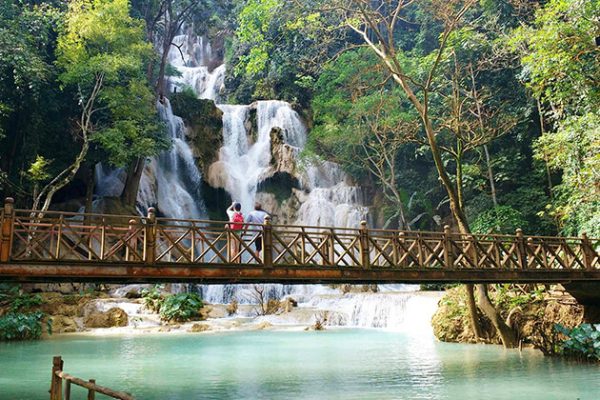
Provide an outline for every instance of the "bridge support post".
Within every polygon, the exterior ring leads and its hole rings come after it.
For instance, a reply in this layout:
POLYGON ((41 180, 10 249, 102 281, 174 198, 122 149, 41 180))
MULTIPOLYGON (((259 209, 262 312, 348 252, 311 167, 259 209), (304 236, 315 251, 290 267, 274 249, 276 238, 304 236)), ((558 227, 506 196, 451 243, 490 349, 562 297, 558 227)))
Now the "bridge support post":
POLYGON ((516 229, 516 238, 517 254, 519 267, 522 269, 527 269, 527 254, 525 245, 525 241, 522 229, 516 229))
POLYGON ((153 264, 156 260, 156 213, 154 207, 149 207, 148 212, 145 228, 144 247, 144 260, 146 264, 153 264))
POLYGON ((14 223, 14 198, 6 198, 4 206, 3 213, 2 223, 0 229, 0 262, 9 262, 10 256, 12 246, 14 223))
POLYGON ((585 269, 589 270, 593 269, 594 260, 597 256, 595 251, 588 237, 586 232, 581 233, 581 245, 583 258, 583 262, 585 266, 585 269))
POLYGON ((129 222, 128 230, 126 238, 125 255, 125 261, 139 261, 137 250, 137 239, 135 231, 136 227, 135 226, 137 222, 135 219, 130 219, 129 222))
POLYGON ((363 268, 370 268, 370 258, 369 243, 367 222, 363 220, 360 223, 359 238, 360 248, 361 264, 363 268))
POLYGON ((444 254, 444 263, 446 268, 452 268, 454 263, 454 253, 452 248, 452 244, 450 240, 451 230, 449 225, 445 225, 444 228, 443 248, 444 254))
POLYGON ((56 373, 63 370, 63 361, 61 356, 54 356, 53 359, 52 374, 51 379, 50 396, 50 400, 62 400, 62 378, 56 375, 56 373))
POLYGON ((268 214, 265 218, 263 229, 262 237, 263 243, 263 261, 264 267, 269 268, 273 268, 273 256, 272 233, 272 229, 271 218, 268 214))

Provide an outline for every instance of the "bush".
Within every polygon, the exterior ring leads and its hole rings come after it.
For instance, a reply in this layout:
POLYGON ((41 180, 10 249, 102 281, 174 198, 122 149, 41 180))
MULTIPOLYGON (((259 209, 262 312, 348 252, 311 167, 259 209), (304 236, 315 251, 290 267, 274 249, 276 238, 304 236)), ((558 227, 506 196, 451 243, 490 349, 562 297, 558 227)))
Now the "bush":
MULTIPOLYGON (((21 294, 20 287, 16 285, 0 284, 0 306, 8 312, 4 315, 0 316, 0 340, 26 340, 39 339, 43 331, 42 322, 46 314, 40 311, 32 311, 42 304, 42 299, 39 295, 21 294)), ((49 320, 47 324, 47 332, 51 334, 51 325, 49 320)))
POLYGON ((600 327, 592 324, 582 324, 574 328, 570 329, 558 324, 556 324, 554 329, 566 337, 561 346, 563 354, 576 358, 581 358, 589 360, 600 361, 600 327))
MULTIPOLYGON (((42 321, 45 315, 43 312, 38 311, 31 313, 26 313, 10 312, 0 318, 0 340, 10 341, 13 340, 26 340, 39 339, 42 334, 42 321)), ((49 320, 48 322, 47 328, 49 333, 51 332, 51 326, 49 320)))
POLYGON ((141 295, 144 306, 149 310, 153 312, 158 313, 160 310, 165 298, 161 291, 162 287, 160 286, 155 286, 150 289, 144 289, 141 291, 141 295))
POLYGON ((160 307, 159 312, 162 320, 169 321, 183 322, 199 316, 199 311, 203 306, 201 298, 195 293, 181 293, 179 294, 167 296, 160 307))

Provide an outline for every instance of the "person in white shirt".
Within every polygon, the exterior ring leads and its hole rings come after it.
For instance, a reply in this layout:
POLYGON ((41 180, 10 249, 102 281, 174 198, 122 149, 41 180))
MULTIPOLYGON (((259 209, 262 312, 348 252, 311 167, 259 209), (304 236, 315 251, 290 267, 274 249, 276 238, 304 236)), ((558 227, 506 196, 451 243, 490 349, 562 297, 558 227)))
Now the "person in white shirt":
MULTIPOLYGON (((257 224, 264 225, 265 219, 269 214, 262 209, 262 205, 258 202, 255 202, 254 210, 249 213, 245 221, 247 223, 257 224)), ((260 253, 261 253, 263 246, 262 227, 252 227, 255 229, 260 229, 256 236, 254 241, 256 250, 255 254, 257 258, 261 257, 260 253)))

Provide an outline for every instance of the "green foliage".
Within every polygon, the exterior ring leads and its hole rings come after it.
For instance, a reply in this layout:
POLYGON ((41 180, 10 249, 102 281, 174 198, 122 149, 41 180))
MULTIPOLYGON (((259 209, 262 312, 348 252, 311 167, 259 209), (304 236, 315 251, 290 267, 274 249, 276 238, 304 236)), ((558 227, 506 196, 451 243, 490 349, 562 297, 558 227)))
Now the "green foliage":
POLYGON ((457 286, 459 284, 452 284, 442 283, 444 284, 436 283, 428 283, 426 284, 420 284, 420 290, 423 291, 443 291, 457 286))
POLYGON ((146 79, 145 67, 154 55, 152 45, 145 41, 144 22, 129 16, 129 4, 127 0, 78 0, 69 3, 65 26, 58 39, 57 52, 58 56, 57 65, 62 71, 59 78, 64 86, 76 86, 78 90, 78 102, 82 107, 90 101, 96 101, 94 125, 96 133, 91 139, 96 143, 108 154, 109 162, 117 166, 123 166, 138 156, 151 156, 168 147, 168 142, 164 137, 164 130, 158 119, 154 103, 154 95, 146 79), (100 90, 97 101, 93 98, 95 90, 100 90))
POLYGON ((0 317, 0 340, 6 341, 19 340, 30 340, 39 339, 41 336, 43 331, 42 326, 42 321, 46 314, 39 312, 23 313, 10 312, 5 315, 0 317))
POLYGON ((234 38, 227 48, 227 61, 234 65, 233 72, 227 79, 227 85, 231 91, 232 102, 248 103, 254 100, 269 98, 279 98, 304 107, 308 107, 314 83, 325 61, 335 54, 340 44, 340 30, 328 26, 326 17, 316 11, 323 2, 319 0, 315 2, 306 3, 287 0, 250 0, 241 3, 237 14, 234 38))
POLYGON ((549 120, 551 130, 541 137, 535 147, 535 154, 538 160, 546 163, 552 169, 562 173, 562 181, 555 188, 555 200, 542 212, 557 220, 564 233, 574 235, 585 231, 597 236, 600 232, 600 172, 600 116, 597 105, 600 101, 600 49, 595 43, 595 39, 600 36, 600 27, 594 19, 600 14, 600 2, 593 0, 552 0, 545 4, 536 14, 532 24, 515 30, 509 43, 520 55, 523 67, 522 78, 542 106, 544 118, 549 120))
POLYGON ((525 293, 520 290, 515 290, 515 286, 510 284, 495 285, 494 297, 494 301, 501 310, 509 311, 516 307, 522 307, 533 303, 540 302, 544 299, 545 288, 541 286, 536 287, 534 290, 525 293))
POLYGON ((181 294, 170 295, 165 298, 160 308, 159 313, 162 320, 167 321, 184 322, 199 316, 199 311, 203 306, 202 299, 195 293, 179 293, 181 294))
POLYGON ((239 26, 236 32, 238 39, 243 43, 249 44, 252 46, 248 54, 240 57, 240 62, 236 67, 238 73, 243 72, 250 75, 256 75, 265 68, 269 58, 269 51, 274 46, 265 37, 270 26, 278 11, 282 6, 281 0, 248 0, 239 15, 238 20, 239 26))
POLYGON ((521 212, 509 206, 497 206, 478 215, 471 225, 472 231, 475 233, 487 234, 485 233, 508 234, 514 234, 515 230, 520 228, 526 231, 528 230, 527 224, 522 215, 521 212))
POLYGON ((600 34, 600 26, 596 20, 600 12, 600 3, 596 0, 550 0, 536 14, 533 24, 515 30, 510 42, 514 49, 520 50, 522 54, 521 61, 524 67, 522 75, 528 87, 532 89, 536 97, 553 105, 553 112, 557 118, 566 113, 578 113, 596 110, 600 95, 600 87, 597 80, 600 75, 600 51, 594 41, 600 34))
POLYGON ((145 307, 151 311, 157 313, 159 312, 164 301, 165 297, 162 291, 162 286, 154 286, 149 289, 143 289, 141 292, 142 300, 145 307))
POLYGON ((50 162, 42 156, 37 155, 35 162, 33 162, 27 172, 27 175, 29 179, 35 182, 41 182, 46 180, 50 178, 50 174, 47 172, 47 168, 50 162))
POLYGON ((556 323, 555 330, 566 337, 561 346, 563 353, 568 356, 596 361, 600 361, 600 326, 592 324, 582 324, 574 328, 570 329, 556 323))
POLYGON ((147 309, 160 314, 161 319, 168 322, 184 322, 199 316, 199 311, 203 306, 202 299, 195 293, 165 294, 162 290, 162 286, 155 286, 151 288, 142 290, 141 294, 144 305, 147 309))
POLYGON ((543 135, 538 141, 535 148, 537 158, 541 160, 547 160, 549 167, 562 172, 562 181, 555 189, 556 198, 549 211, 550 215, 558 219, 566 234, 577 235, 584 231, 591 235, 596 237, 600 236, 600 112, 576 116, 571 116, 560 123, 556 132, 543 135))
MULTIPOLYGON (((8 307, 8 312, 4 315, 0 316, 0 340, 8 341, 15 340, 31 340, 40 338, 43 331, 43 321, 47 314, 40 311, 32 311, 42 304, 42 298, 38 295, 32 295, 25 293, 21 293, 19 286, 15 285, 0 284, 0 306, 8 307)), ((51 332, 51 325, 48 321, 46 328, 49 334, 51 332)))

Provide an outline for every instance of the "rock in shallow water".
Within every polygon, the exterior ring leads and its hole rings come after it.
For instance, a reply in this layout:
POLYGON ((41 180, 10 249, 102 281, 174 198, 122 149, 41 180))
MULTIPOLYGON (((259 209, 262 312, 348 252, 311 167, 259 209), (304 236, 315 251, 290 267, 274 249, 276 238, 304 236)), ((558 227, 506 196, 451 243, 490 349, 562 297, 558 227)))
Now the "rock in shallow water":
POLYGON ((126 312, 120 308, 114 307, 105 312, 95 312, 91 313, 86 317, 84 321, 84 325, 88 328, 99 328, 120 327, 124 327, 128 325, 128 316, 126 312))

